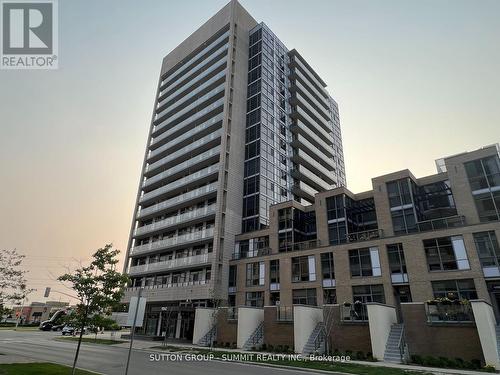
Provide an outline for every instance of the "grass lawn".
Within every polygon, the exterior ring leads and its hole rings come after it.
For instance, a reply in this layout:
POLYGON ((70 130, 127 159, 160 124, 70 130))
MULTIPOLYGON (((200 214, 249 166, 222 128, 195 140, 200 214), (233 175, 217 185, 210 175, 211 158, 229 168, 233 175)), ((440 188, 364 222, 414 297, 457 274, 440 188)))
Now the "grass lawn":
MULTIPOLYGON (((123 340, 119 340, 103 339, 97 338, 97 339, 89 337, 83 337, 82 339, 82 343, 98 344, 107 345, 114 345, 123 343, 128 341, 123 340)), ((78 337, 58 337, 54 339, 60 341, 71 341, 78 342, 78 337)))
MULTIPOLYGON (((35 331, 39 330, 39 327, 25 327, 19 326, 17 329, 17 331, 35 331)), ((10 327, 6 326, 8 327, 0 327, 0 330, 16 330, 14 326, 10 327)))
MULTIPOLYGON (((306 360, 302 361, 280 360, 260 360, 254 358, 248 361, 254 363, 275 365, 299 368, 303 368, 345 373, 367 375, 431 375, 430 373, 422 371, 415 371, 379 366, 374 366, 343 362, 315 362, 306 360)), ((183 351, 189 353, 207 354, 211 353, 217 358, 221 358, 225 355, 244 354, 249 354, 247 353, 222 351, 218 350, 210 351, 206 349, 198 349, 169 346, 165 347, 161 346, 157 346, 156 349, 167 350, 171 352, 176 352, 183 351)), ((253 353, 255 357, 257 353, 253 353)))
MULTIPOLYGON (((0 364, 0 375, 37 375, 41 374, 48 375, 67 375, 71 372, 69 367, 56 364, 48 363, 20 363, 18 364, 0 364)), ((78 375, 95 375, 95 373, 82 370, 77 370, 76 373, 78 375)))

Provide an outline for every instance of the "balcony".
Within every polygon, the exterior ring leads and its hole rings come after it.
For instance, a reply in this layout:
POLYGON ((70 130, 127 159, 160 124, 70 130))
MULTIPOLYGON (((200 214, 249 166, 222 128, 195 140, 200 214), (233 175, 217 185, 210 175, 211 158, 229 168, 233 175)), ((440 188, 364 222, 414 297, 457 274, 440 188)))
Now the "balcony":
POLYGON ((330 145, 334 144, 333 143, 333 135, 330 131, 329 133, 310 116, 298 105, 291 113, 291 117, 295 119, 299 119, 303 121, 306 125, 309 130, 313 132, 318 136, 325 142, 330 145))
POLYGON ((322 103, 308 90, 305 87, 300 81, 296 80, 290 89, 291 92, 298 92, 302 95, 307 99, 309 103, 312 103, 317 111, 320 112, 323 117, 331 120, 331 116, 329 107, 322 103))
POLYGON ((418 222, 416 224, 419 232, 431 231, 443 229, 447 229, 464 226, 466 226, 465 217, 460 215, 453 216, 418 222))
POLYGON ((225 68, 227 63, 227 59, 222 59, 200 74, 192 80, 189 80, 186 84, 179 88, 169 95, 158 100, 157 110, 163 111, 163 107, 172 100, 176 98, 181 98, 194 95, 210 85, 211 84, 226 75, 226 71, 225 68), (204 83, 203 80, 219 69, 223 69, 223 71, 217 73, 212 77, 208 78, 204 83), (203 82, 201 86, 199 82, 203 82))
POLYGON ((147 179, 143 183, 143 188, 151 187, 153 185, 161 181, 173 179, 177 175, 187 169, 197 166, 197 168, 203 167, 214 163, 219 161, 220 153, 221 149, 220 145, 214 148, 197 155, 190 159, 189 159, 147 179))
POLYGON ((173 209, 178 206, 183 205, 187 205, 188 202, 195 200, 199 200, 212 193, 217 192, 218 184, 219 183, 215 182, 210 184, 193 190, 169 199, 146 208, 142 208, 137 214, 137 218, 145 218, 167 209, 173 209))
POLYGON ((296 164, 303 165, 313 173, 317 172, 317 174, 321 176, 323 180, 330 184, 334 184, 335 180, 333 179, 334 173, 330 171, 324 167, 316 160, 300 149, 295 149, 291 158, 296 164))
POLYGON ((172 228, 177 226, 181 224, 185 224, 196 221, 199 221, 215 214, 216 210, 214 205, 212 205, 190 211, 147 225, 137 228, 134 232, 134 237, 138 237, 151 234, 168 228, 172 228))
POLYGON ((305 138, 312 144, 314 144, 316 148, 318 148, 326 155, 330 158, 334 156, 332 144, 328 144, 321 139, 320 137, 316 137, 306 125, 299 120, 296 120, 296 123, 292 124, 291 128, 290 128, 293 133, 302 135, 305 138))
POLYGON ((329 108, 329 103, 327 99, 310 81, 300 70, 296 69, 295 69, 291 71, 291 78, 295 78, 295 81, 299 80, 303 83, 306 88, 318 101, 324 105, 324 107, 329 108))
POLYGON ((227 57, 228 42, 222 46, 203 59, 201 62, 194 66, 189 70, 175 77, 172 80, 162 83, 162 85, 159 97, 160 98, 164 95, 168 95, 169 92, 176 90, 178 85, 181 84, 189 78, 191 79, 195 79, 197 74, 199 74, 205 70, 206 70, 209 65, 214 63, 214 61, 217 61, 223 57, 227 57))
POLYGON ((326 168, 327 170, 331 171, 335 169, 335 163, 332 157, 330 157, 323 153, 320 149, 315 146, 310 142, 305 137, 300 134, 295 134, 292 141, 292 146, 302 149, 303 151, 307 153, 313 158, 320 164, 326 168))
POLYGON ((298 105, 304 109, 315 121, 317 123, 327 132, 332 132, 332 124, 328 122, 332 120, 329 116, 326 118, 319 113, 306 99, 297 92, 292 97, 289 102, 293 105, 298 105))
POLYGON ((432 301, 428 301, 425 305, 426 314, 428 323, 470 323, 474 322, 474 317, 470 302, 463 300, 457 300, 439 299, 432 301))
POLYGON ((161 240, 143 245, 136 246, 131 249, 131 255, 133 256, 161 250, 172 249, 184 246, 186 247, 199 242, 203 242, 214 237, 214 229, 210 228, 204 230, 198 231, 161 240))
POLYGON ((294 318, 293 310, 293 306, 282 306, 280 305, 276 307, 276 311, 277 315, 276 316, 276 320, 282 322, 293 322, 294 318))
POLYGON ((299 182, 292 185, 292 192, 297 195, 307 200, 312 203, 314 202, 314 198, 318 191, 314 189, 302 181, 299 182))
POLYGON ((300 166, 299 169, 292 169, 291 173, 292 177, 297 178, 295 179, 303 180, 309 185, 315 189, 319 191, 324 191, 332 189, 332 185, 330 185, 319 177, 318 175, 313 173, 303 166, 300 166))
POLYGON ((191 300, 200 299, 211 299, 210 287, 210 280, 200 280, 196 281, 191 281, 174 283, 159 285, 154 285, 143 287, 133 287, 125 289, 124 302, 130 301, 130 297, 137 295, 139 289, 143 289, 142 296, 146 298, 148 302, 178 301, 181 292, 185 299, 187 295, 191 300))
POLYGON ((152 172, 161 167, 166 167, 173 164, 193 157, 193 151, 200 149, 200 152, 212 147, 216 144, 220 143, 220 138, 222 134, 223 129, 219 129, 183 147, 176 151, 171 153, 159 160, 146 166, 144 174, 147 175, 151 175, 151 171, 152 172))
POLYGON ((205 168, 200 170, 194 173, 181 178, 177 180, 167 184, 159 188, 144 194, 139 201, 142 204, 154 198, 170 193, 174 193, 178 189, 182 188, 194 182, 199 182, 200 184, 203 182, 202 180, 219 173, 219 165, 218 163, 205 168))
POLYGON ((150 149, 154 150, 162 145, 164 141, 169 141, 180 135, 184 132, 188 131, 194 127, 206 123, 208 127, 209 127, 217 122, 222 121, 223 117, 223 109, 224 97, 189 118, 174 126, 168 129, 167 130, 151 140, 150 149), (200 119, 207 116, 215 116, 206 120, 205 122, 197 123, 200 119), (212 112, 217 111, 218 109, 218 113, 214 115, 212 112))
POLYGON ((128 274, 132 276, 147 273, 166 271, 175 269, 182 268, 205 265, 211 263, 213 259, 213 253, 206 253, 206 254, 174 259, 171 260, 153 263, 135 266, 131 266, 129 269, 128 274))
POLYGON ((383 237, 383 230, 381 229, 372 229, 374 230, 360 231, 361 232, 348 233, 346 238, 348 243, 352 242, 365 241, 381 238, 383 237))
POLYGON ((302 61, 296 56, 292 56, 290 62, 290 66, 293 67, 297 67, 304 73, 307 78, 308 81, 315 85, 316 90, 320 92, 323 97, 327 98, 328 94, 323 85, 314 75, 302 61))
POLYGON ((353 303, 344 303, 341 307, 341 321, 345 323, 368 323, 368 313, 366 304, 359 301, 357 301, 353 303))
POLYGON ((317 248, 321 246, 320 240, 316 239, 312 240, 311 240, 300 242, 299 242, 288 244, 283 245, 279 247, 279 252, 283 252, 300 251, 313 249, 317 248))
POLYGON ((246 252, 234 253, 232 255, 232 260, 237 260, 241 259, 257 257, 269 255, 271 253, 271 249, 269 247, 265 247, 267 248, 258 249, 251 251, 246 252))
POLYGON ((192 102, 180 110, 173 113, 169 115, 162 115, 156 114, 154 121, 156 121, 164 118, 164 120, 158 125, 158 129, 169 125, 175 122, 184 116, 188 115, 190 111, 194 111, 196 107, 203 107, 209 104, 213 101, 223 96, 225 89, 225 84, 222 84, 203 95, 192 102))

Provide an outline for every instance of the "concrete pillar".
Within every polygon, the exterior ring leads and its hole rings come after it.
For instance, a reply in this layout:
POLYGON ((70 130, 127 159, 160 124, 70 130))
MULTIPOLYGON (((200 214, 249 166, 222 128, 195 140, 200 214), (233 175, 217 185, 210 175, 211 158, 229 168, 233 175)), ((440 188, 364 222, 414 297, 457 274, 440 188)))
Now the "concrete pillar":
POLYGON ((215 319, 216 317, 216 309, 210 308, 204 308, 198 307, 195 311, 195 317, 193 333, 193 339, 192 344, 198 344, 201 339, 205 336, 216 323, 215 319))
POLYGON ((293 310, 294 318, 294 347, 296 353, 302 353, 305 345, 306 345, 309 338, 318 323, 323 322, 323 309, 319 307, 300 305, 296 305, 293 310))
POLYGON ((237 347, 242 348, 246 342, 264 319, 264 308, 248 307, 239 307, 238 310, 237 340, 237 347))
POLYGON ((176 326, 175 338, 179 339, 181 334, 181 330, 182 316, 181 312, 178 312, 176 326))
POLYGON ((498 371, 500 368, 500 361, 497 346, 498 345, 496 335, 496 320, 492 306, 487 302, 483 300, 472 300, 470 301, 472 308, 476 326, 480 340, 484 358, 487 365, 493 365, 498 371))
POLYGON ((392 325, 397 323, 397 316, 395 307, 377 303, 367 303, 367 311, 368 315, 370 336, 373 355, 373 357, 383 361, 386 346, 392 325))

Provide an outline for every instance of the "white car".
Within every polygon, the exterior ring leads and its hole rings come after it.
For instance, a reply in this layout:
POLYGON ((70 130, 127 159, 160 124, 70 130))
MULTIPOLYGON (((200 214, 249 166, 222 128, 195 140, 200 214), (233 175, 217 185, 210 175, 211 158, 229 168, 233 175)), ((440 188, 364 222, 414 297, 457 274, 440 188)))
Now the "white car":
MULTIPOLYGON (((63 336, 68 335, 72 336, 80 333, 80 329, 75 329, 74 327, 66 325, 62 330, 62 332, 61 332, 63 336)), ((86 330, 85 327, 83 332, 85 335, 86 331, 86 330)))

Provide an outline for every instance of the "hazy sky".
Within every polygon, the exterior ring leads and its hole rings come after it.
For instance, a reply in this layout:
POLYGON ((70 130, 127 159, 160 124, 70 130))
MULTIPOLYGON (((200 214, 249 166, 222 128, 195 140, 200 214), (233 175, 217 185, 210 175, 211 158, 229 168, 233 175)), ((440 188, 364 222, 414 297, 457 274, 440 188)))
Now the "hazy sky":
MULTIPOLYGON (((226 0, 171 1, 59 0, 59 71, 0 71, 0 248, 16 248, 27 256, 31 286, 40 289, 30 300, 39 300, 45 286, 64 291, 53 279, 78 260, 88 258, 92 251, 108 242, 125 251, 161 60, 164 56, 225 4, 226 0)), ((289 48, 297 48, 327 83, 340 108, 348 186, 355 193, 371 188, 371 177, 408 167, 417 177, 435 173, 434 159, 500 141, 500 1, 373 0, 365 1, 241 0, 256 20, 265 22, 289 48)), ((68 299, 55 293, 51 299, 68 299)))

